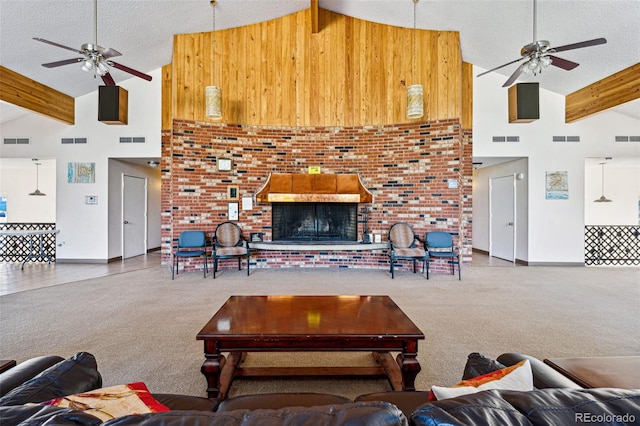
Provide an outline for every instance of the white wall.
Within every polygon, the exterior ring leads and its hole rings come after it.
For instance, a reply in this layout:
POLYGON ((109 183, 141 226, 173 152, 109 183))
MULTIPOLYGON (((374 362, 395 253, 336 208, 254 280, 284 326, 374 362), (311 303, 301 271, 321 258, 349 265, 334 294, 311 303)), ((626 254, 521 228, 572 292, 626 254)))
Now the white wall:
POLYGON ((597 203, 592 201, 600 198, 603 193, 602 186, 602 170, 600 164, 589 162, 585 168, 585 225, 640 225, 639 220, 640 180, 640 159, 634 162, 619 166, 615 166, 615 162, 609 162, 604 167, 604 195, 613 202, 607 203, 597 203))
POLYGON ((37 171, 35 164, 30 158, 15 162, 0 158, 0 196, 7 197, 7 214, 6 223, 55 223, 56 215, 56 187, 55 183, 56 169, 55 159, 37 159, 41 164, 37 171), (29 196, 28 194, 36 190, 36 186, 42 192, 47 196, 29 196))
POLYGON ((474 170, 473 183, 473 247, 489 253, 490 247, 490 210, 489 206, 490 192, 489 182, 491 178, 516 175, 522 173, 524 179, 516 180, 516 221, 516 260, 528 261, 528 172, 527 159, 519 159, 498 164, 494 166, 481 168, 474 170))
MULTIPOLYGON (((531 123, 508 123, 508 90, 502 87, 504 76, 493 73, 474 79, 473 156, 478 157, 528 157, 529 181, 529 239, 528 254, 529 264, 564 263, 584 264, 585 188, 585 157, 640 157, 640 143, 616 143, 614 137, 618 135, 638 135, 640 131, 640 120, 610 111, 606 111, 570 124, 564 123, 564 97, 544 90, 544 78, 552 78, 552 75, 541 75, 540 80, 540 119, 531 123), (545 175, 546 171, 567 171, 569 180, 569 200, 545 200, 545 175), (520 143, 492 143, 493 135, 520 136, 520 143), (551 138, 558 135, 580 136, 581 143, 554 143, 551 138)), ((476 67, 474 75, 484 71, 476 67)), ((622 188, 628 188, 625 183, 621 181, 622 188)))
MULTIPOLYGON (((0 137, 29 137, 32 143, 27 146, 2 146, 1 157, 6 158, 56 158, 56 222, 59 229, 57 261, 106 262, 109 258, 109 218, 108 203, 109 195, 108 158, 128 158, 161 157, 161 70, 151 72, 154 81, 148 82, 138 78, 133 78, 117 83, 128 91, 128 125, 107 125, 97 120, 98 102, 97 82, 95 92, 76 98, 75 111, 75 125, 67 125, 48 118, 33 114, 4 123, 0 127, 0 137), (94 162, 96 173, 95 183, 73 184, 67 182, 67 166, 68 162, 94 162), (61 145, 61 137, 88 137, 87 145, 61 145), (121 144, 118 139, 123 136, 144 136, 147 143, 121 144), (95 205, 84 204, 86 195, 98 196, 99 203, 95 205)), ((82 73, 77 77, 88 77, 82 73)))

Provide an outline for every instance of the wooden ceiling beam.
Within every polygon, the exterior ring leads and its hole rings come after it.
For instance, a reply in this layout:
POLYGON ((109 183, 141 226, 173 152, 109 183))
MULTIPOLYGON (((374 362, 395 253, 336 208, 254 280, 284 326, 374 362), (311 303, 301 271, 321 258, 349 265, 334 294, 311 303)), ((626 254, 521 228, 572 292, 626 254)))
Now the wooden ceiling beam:
POLYGON ((5 67, 0 66, 0 100, 10 103, 68 124, 75 124, 75 100, 74 98, 15 72, 5 67))
POLYGON ((608 109, 640 98, 640 62, 634 65, 596 82, 566 96, 565 101, 565 122, 570 123, 594 114, 608 109))
POLYGON ((311 17, 311 34, 315 34, 319 32, 318 12, 319 4, 319 0, 311 0, 311 5, 310 9, 311 17))

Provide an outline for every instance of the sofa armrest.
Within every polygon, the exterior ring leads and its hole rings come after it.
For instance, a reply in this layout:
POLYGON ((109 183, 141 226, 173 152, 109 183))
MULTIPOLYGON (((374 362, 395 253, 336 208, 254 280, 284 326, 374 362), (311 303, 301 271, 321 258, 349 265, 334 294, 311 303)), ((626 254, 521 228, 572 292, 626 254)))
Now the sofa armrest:
POLYGON ((511 366, 523 360, 529 360, 533 375, 534 387, 538 389, 549 388, 559 388, 582 389, 582 387, 536 358, 528 355, 517 353, 504 353, 497 358, 498 361, 506 366, 511 366))
POLYGON ((42 356, 29 359, 0 374, 0 397, 3 396, 10 391, 18 386, 31 379, 48 368, 64 360, 62 357, 51 355, 46 356, 42 356))

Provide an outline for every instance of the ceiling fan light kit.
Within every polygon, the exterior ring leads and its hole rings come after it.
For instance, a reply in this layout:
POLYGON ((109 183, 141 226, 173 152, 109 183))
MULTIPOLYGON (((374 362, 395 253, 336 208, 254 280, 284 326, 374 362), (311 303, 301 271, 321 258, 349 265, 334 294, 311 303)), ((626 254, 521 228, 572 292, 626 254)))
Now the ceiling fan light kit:
POLYGON ((544 40, 537 40, 537 0, 533 0, 533 42, 524 46, 520 51, 521 57, 517 59, 484 72, 477 75, 479 77, 497 70, 509 65, 524 61, 520 65, 511 75, 502 87, 508 87, 512 85, 523 72, 536 76, 551 65, 568 71, 576 68, 579 64, 575 62, 560 58, 554 55, 559 52, 588 47, 607 43, 606 38, 601 38, 555 47, 551 47, 550 41, 544 40))
POLYGON ((80 49, 77 49, 44 39, 40 38, 33 38, 34 40, 80 54, 82 57, 75 58, 42 64, 43 67, 51 68, 83 62, 81 68, 84 72, 93 73, 94 77, 100 76, 106 86, 115 86, 116 84, 113 78, 110 74, 110 68, 112 67, 148 81, 152 80, 151 76, 113 61, 110 58, 121 56, 121 53, 114 49, 99 46, 97 40, 97 0, 94 0, 94 39, 93 43, 86 43, 81 45, 80 49))

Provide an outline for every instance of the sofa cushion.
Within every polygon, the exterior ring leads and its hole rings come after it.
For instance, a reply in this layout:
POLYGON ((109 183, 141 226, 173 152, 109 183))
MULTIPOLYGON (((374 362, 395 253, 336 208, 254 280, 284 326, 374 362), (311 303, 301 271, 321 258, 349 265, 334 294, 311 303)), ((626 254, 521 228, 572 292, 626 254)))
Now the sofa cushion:
POLYGON ((258 409, 278 409, 286 407, 297 406, 308 407, 312 406, 349 403, 351 400, 345 397, 331 394, 317 393, 267 393, 263 394, 242 395, 223 400, 219 405, 216 411, 220 412, 241 409, 247 409, 251 410, 258 409))
POLYGON ((0 424, 4 425, 21 426, 49 425, 62 426, 68 425, 79 426, 98 426, 103 422, 95 416, 71 409, 37 405, 19 405, 17 406, 6 406, 0 407, 0 424))
POLYGON ((252 410, 239 410, 220 412, 175 411, 135 416, 128 416, 108 421, 102 426, 132 426, 173 425, 188 426, 192 425, 203 426, 270 426, 293 425, 297 426, 342 425, 407 426, 408 422, 406 418, 398 408, 391 404, 383 402, 354 402, 346 404, 317 406, 313 407, 291 407, 275 410, 262 409, 252 410))
POLYGON ((355 401, 382 401, 391 403, 398 407, 408 419, 417 407, 429 401, 430 391, 386 391, 361 395, 355 398, 355 401))
POLYGON ((3 396, 11 390, 22 384, 53 365, 65 359, 54 355, 46 355, 32 358, 20 363, 14 367, 0 374, 0 396, 3 396))
POLYGON ((172 410, 187 410, 210 411, 216 411, 218 403, 216 400, 195 396, 176 394, 171 394, 157 393, 153 392, 153 397, 164 406, 166 406, 172 410))
POLYGON ((517 390, 524 391, 533 390, 533 380, 531 368, 528 360, 524 360, 517 364, 472 379, 464 380, 454 386, 450 387, 432 386, 431 390, 436 398, 438 400, 484 391, 484 390, 497 389, 517 390))
POLYGON ((11 405, 21 405, 29 402, 38 403, 62 396, 83 392, 100 387, 102 382, 101 377, 97 369, 95 357, 91 354, 84 352, 80 352, 70 358, 62 361, 50 367, 26 382, 10 391, 0 398, 0 406, 11 405))

